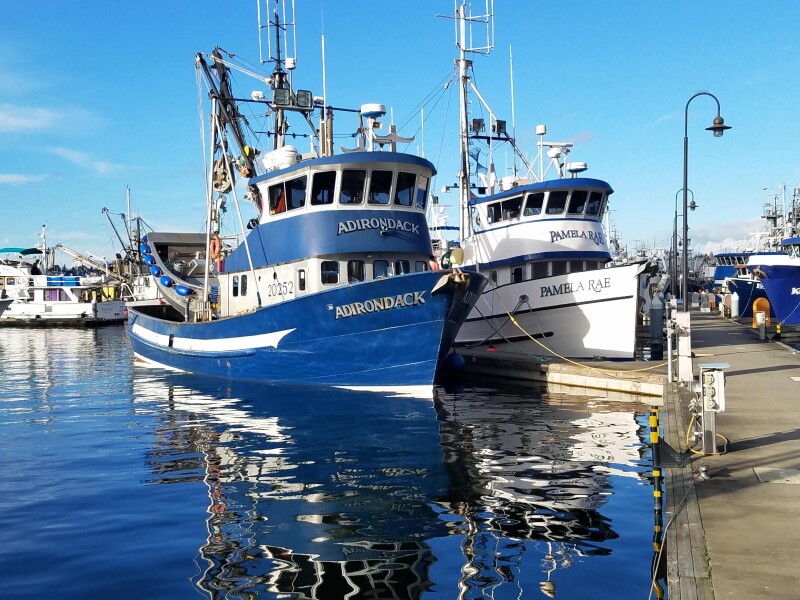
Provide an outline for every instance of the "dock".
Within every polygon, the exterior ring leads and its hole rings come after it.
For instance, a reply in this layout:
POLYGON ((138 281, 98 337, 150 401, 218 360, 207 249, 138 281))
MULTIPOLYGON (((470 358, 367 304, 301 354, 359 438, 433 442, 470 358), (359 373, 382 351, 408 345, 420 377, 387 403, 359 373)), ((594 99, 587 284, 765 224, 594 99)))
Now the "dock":
POLYGON ((726 320, 717 314, 691 310, 691 333, 694 379, 698 379, 700 363, 724 363, 726 410, 716 415, 717 453, 702 454, 702 447, 688 448, 689 405, 695 393, 686 386, 668 381, 665 361, 630 361, 624 362, 547 360, 514 352, 488 351, 484 348, 462 351, 468 373, 547 384, 547 390, 639 402, 659 410, 659 428, 663 445, 664 521, 662 553, 670 600, 720 600, 750 598, 800 598, 800 454, 800 353, 776 338, 774 324, 762 340, 749 323, 726 320))
MULTIPOLYGON (((731 364, 725 371, 726 410, 716 417, 717 454, 702 455, 690 452, 681 467, 665 469, 666 480, 665 517, 668 590, 670 600, 765 598, 800 598, 800 570, 796 564, 800 553, 800 405, 800 354, 781 342, 771 340, 774 330, 763 341, 751 327, 722 319, 718 315, 692 311, 691 330, 695 377, 702 362, 731 364)), ((685 452, 690 390, 674 384, 666 393, 662 422, 664 439, 674 448, 685 452)))

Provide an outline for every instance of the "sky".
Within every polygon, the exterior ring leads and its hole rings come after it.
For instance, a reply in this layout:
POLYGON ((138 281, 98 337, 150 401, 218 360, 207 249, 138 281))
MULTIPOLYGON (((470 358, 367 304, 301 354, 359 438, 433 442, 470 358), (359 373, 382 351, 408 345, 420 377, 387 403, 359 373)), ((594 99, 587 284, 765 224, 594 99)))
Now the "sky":
MULTIPOLYGON (((611 202, 611 224, 627 247, 669 247, 682 184, 685 107, 698 90, 714 93, 730 130, 720 139, 705 130, 717 114, 714 99, 703 95, 691 101, 688 112, 688 183, 698 208, 688 214, 691 245, 698 252, 734 249, 762 227, 762 209, 785 185, 787 202, 800 182, 800 122, 796 109, 800 91, 800 3, 783 0, 672 1, 588 0, 565 3, 537 0, 494 1, 494 48, 488 56, 474 56, 475 83, 498 117, 507 120, 524 152, 535 153, 535 125, 547 124, 548 139, 575 143, 569 159, 588 163, 587 176, 608 181, 615 190, 611 202), (510 51, 513 55, 514 120, 511 116, 510 51)), ((108 258, 121 249, 103 207, 119 230, 129 187, 132 212, 158 231, 201 231, 205 217, 204 160, 194 54, 220 46, 255 65, 259 62, 257 0, 192 1, 27 0, 4 3, 0 36, 0 246, 35 246, 43 223, 47 225, 48 246, 59 242, 84 253, 108 258)), ((297 64, 294 86, 322 94, 321 38, 324 33, 327 103, 352 108, 375 102, 386 104, 401 135, 417 137, 407 150, 422 153, 437 166, 436 188, 455 182, 458 165, 457 88, 444 88, 457 54, 452 20, 435 16, 453 14, 453 0, 296 0, 297 64), (425 127, 420 129, 419 106, 427 99, 425 127)), ((485 2, 473 2, 473 14, 484 12, 485 2)), ((456 202, 456 196, 440 194, 441 202, 456 202)))

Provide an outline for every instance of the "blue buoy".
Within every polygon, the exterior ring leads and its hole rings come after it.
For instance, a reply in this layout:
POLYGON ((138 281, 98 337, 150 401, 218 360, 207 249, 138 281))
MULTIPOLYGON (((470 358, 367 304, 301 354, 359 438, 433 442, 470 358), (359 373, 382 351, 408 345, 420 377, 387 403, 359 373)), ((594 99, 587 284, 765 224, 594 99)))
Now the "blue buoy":
POLYGON ((453 374, 461 373, 465 367, 465 361, 463 357, 456 352, 452 352, 443 360, 443 368, 446 373, 453 374))
POLYGON ((144 262, 146 266, 151 266, 155 264, 155 258, 151 255, 146 255, 144 258, 144 262))
POLYGON ((173 281, 169 276, 165 275, 160 278, 160 282, 163 286, 168 287, 172 287, 173 283, 173 281))
POLYGON ((181 296, 187 296, 192 293, 192 289, 186 286, 182 285, 177 285, 174 289, 177 294, 181 296))
POLYGON ((155 277, 159 277, 161 274, 161 270, 159 266, 158 265, 154 265, 150 267, 150 270, 151 274, 155 277))
POLYGON ((149 245, 145 244, 147 243, 143 243, 141 244, 140 245, 140 249, 141 253, 145 255, 149 255, 150 254, 150 250, 149 245))

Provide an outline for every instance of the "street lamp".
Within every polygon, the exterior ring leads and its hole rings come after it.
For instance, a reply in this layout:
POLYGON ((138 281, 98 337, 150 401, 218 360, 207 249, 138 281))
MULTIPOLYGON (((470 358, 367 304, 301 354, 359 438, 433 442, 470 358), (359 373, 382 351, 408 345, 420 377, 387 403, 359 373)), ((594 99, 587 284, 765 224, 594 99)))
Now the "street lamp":
MULTIPOLYGON (((675 298, 682 297, 682 291, 679 293, 678 258, 679 254, 678 247, 678 230, 677 226, 679 213, 678 210, 678 196, 682 193, 683 189, 676 190, 675 199, 675 206, 673 227, 672 252, 670 274, 672 279, 673 295, 675 298)), ((692 190, 688 188, 688 192, 692 194, 692 205, 697 206, 694 202, 694 195, 692 190)), ((681 290, 684 288, 681 286, 681 290)))
POLYGON ((682 310, 687 313, 689 309, 688 303, 689 299, 688 288, 688 242, 687 200, 688 190, 688 111, 691 101, 700 96, 709 96, 714 99, 717 105, 717 115, 713 120, 712 125, 705 129, 713 132, 714 137, 721 137, 730 126, 724 124, 724 120, 720 115, 720 104, 718 98, 709 92, 701 91, 692 96, 686 104, 685 111, 685 127, 684 144, 683 167, 683 232, 682 269, 683 287, 682 285, 683 306, 682 310))

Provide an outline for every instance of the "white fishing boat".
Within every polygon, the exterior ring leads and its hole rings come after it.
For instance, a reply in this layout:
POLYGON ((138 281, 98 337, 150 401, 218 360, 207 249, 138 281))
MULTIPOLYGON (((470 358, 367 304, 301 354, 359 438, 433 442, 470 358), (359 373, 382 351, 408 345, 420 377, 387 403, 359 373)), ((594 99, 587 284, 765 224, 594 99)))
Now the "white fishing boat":
POLYGON ((467 16, 463 3, 456 14, 459 56, 457 62, 460 85, 460 168, 458 174, 460 240, 448 258, 469 272, 480 272, 491 281, 457 336, 457 346, 486 346, 544 355, 633 359, 641 300, 639 296, 640 277, 649 265, 647 260, 635 260, 625 264, 614 264, 603 222, 612 188, 603 180, 583 177, 587 164, 567 161, 573 143, 545 141, 546 126, 537 125, 538 155, 531 163, 519 149, 505 121, 498 119, 475 86, 468 54, 487 53, 491 43, 479 48, 469 45, 474 38, 468 28, 478 22, 492 32, 491 15, 467 16), (502 144, 516 155, 511 175, 495 176, 494 154, 502 144), (478 101, 471 105, 468 101, 469 94, 478 101), (489 115, 489 124, 477 115, 489 115), (469 106, 476 106, 474 119, 469 106))
POLYGON ((122 322, 126 318, 124 301, 115 299, 115 291, 105 274, 82 275, 59 272, 52 269, 51 261, 55 250, 47 248, 45 230, 43 226, 41 246, 33 248, 0 248, 0 297, 12 301, 0 316, 0 325, 69 325, 92 326, 122 322))
POLYGON ((451 271, 432 271, 430 267, 431 242, 425 216, 429 183, 436 170, 429 160, 395 151, 397 142, 408 141, 392 130, 382 136, 378 130, 386 109, 382 104, 365 104, 359 109, 337 109, 320 96, 294 86, 296 56, 285 56, 286 36, 294 36, 294 17, 283 23, 276 9, 263 29, 275 34, 269 57, 274 66, 271 75, 257 72, 220 48, 196 56, 210 99, 210 138, 206 203, 198 212, 206 216, 207 230, 202 233, 152 232, 142 238, 140 248, 167 304, 130 308, 128 333, 138 360, 176 370, 233 379, 370 388, 432 386, 439 362, 449 352, 457 332, 487 282, 483 275, 451 271), (354 117, 356 148, 334 154, 333 113, 341 129, 343 117, 354 117), (305 153, 289 143, 289 119, 311 126, 304 136, 311 143, 305 153), (221 236, 226 210, 242 237, 236 246, 221 236), (233 72, 258 89, 251 92, 233 92, 233 72))

